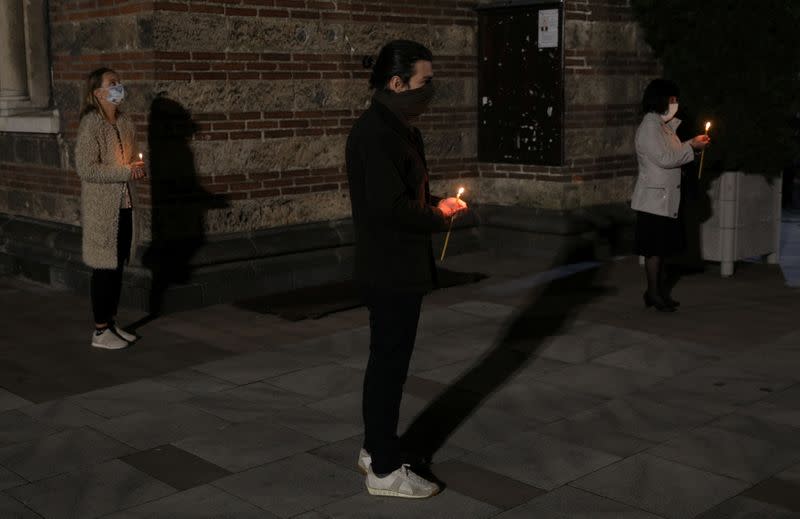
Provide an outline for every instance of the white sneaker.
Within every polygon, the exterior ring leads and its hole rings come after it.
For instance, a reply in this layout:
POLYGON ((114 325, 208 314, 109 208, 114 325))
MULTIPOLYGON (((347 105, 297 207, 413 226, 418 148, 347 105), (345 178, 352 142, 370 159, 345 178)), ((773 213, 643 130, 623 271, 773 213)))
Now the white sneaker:
POLYGON ((120 327, 115 323, 112 327, 114 333, 121 338, 126 341, 130 343, 135 341, 139 338, 137 336, 126 331, 120 327))
POLYGON ((371 495, 396 497, 418 499, 431 497, 439 493, 440 489, 436 483, 426 480, 412 471, 407 464, 403 464, 400 468, 383 478, 378 478, 370 468, 366 478, 366 486, 368 491, 371 495))
POLYGON ((92 339, 91 343, 92 347, 111 350, 116 350, 126 348, 129 344, 129 343, 116 335, 108 328, 98 335, 96 332, 92 332, 92 339))
POLYGON ((363 448, 361 448, 358 456, 357 465, 360 472, 365 475, 368 475, 371 465, 371 455, 363 448))

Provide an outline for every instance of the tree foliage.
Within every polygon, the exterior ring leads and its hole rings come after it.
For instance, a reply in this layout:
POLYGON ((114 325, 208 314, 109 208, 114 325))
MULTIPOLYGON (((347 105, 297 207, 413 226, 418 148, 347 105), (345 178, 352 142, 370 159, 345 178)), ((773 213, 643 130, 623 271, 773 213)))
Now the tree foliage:
POLYGON ((787 161, 800 155, 800 143, 793 125, 800 111, 800 0, 631 0, 647 41, 663 64, 665 76, 677 82, 681 89, 681 104, 690 108, 692 119, 684 122, 702 131, 705 120, 711 120, 713 146, 707 151, 706 162, 717 168, 771 174, 780 171, 787 161))

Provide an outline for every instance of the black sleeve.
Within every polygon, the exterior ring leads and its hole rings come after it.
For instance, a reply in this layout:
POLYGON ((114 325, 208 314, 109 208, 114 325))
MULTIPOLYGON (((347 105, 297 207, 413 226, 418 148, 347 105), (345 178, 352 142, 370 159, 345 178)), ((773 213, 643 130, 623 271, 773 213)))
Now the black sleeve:
POLYGON ((412 232, 429 233, 446 229, 447 221, 442 212, 434 206, 410 198, 402 178, 400 169, 393 158, 396 153, 381 138, 370 138, 362 148, 362 158, 365 170, 365 192, 369 216, 383 221, 390 227, 412 232))

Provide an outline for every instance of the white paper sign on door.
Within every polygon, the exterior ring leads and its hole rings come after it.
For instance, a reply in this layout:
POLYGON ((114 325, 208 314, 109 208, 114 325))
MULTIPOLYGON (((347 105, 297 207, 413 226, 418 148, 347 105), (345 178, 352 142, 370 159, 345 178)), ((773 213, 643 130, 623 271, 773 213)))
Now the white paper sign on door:
POLYGON ((540 10, 538 14, 538 48, 553 48, 558 47, 559 33, 559 9, 548 9, 546 10, 540 10))

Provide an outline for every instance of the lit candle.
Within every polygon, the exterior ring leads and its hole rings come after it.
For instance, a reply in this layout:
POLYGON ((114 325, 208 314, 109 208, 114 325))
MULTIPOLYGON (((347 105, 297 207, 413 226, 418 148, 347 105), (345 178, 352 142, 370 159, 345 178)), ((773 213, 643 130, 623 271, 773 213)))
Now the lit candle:
POLYGON ((143 161, 143 153, 140 152, 138 155, 139 156, 139 160, 142 161, 143 161))
MULTIPOLYGON (((453 221, 455 216, 451 217, 448 229, 442 251, 440 258, 440 262, 444 260, 452 228, 453 221)), ((463 187, 459 187, 456 198, 458 201, 464 192, 465 188, 463 187)))
MULTIPOLYGON (((702 174, 704 159, 705 147, 701 152, 701 159, 698 171, 698 179, 700 179, 702 174)), ((710 121, 705 123, 705 135, 708 136, 708 133, 711 126, 711 122, 710 121)))

